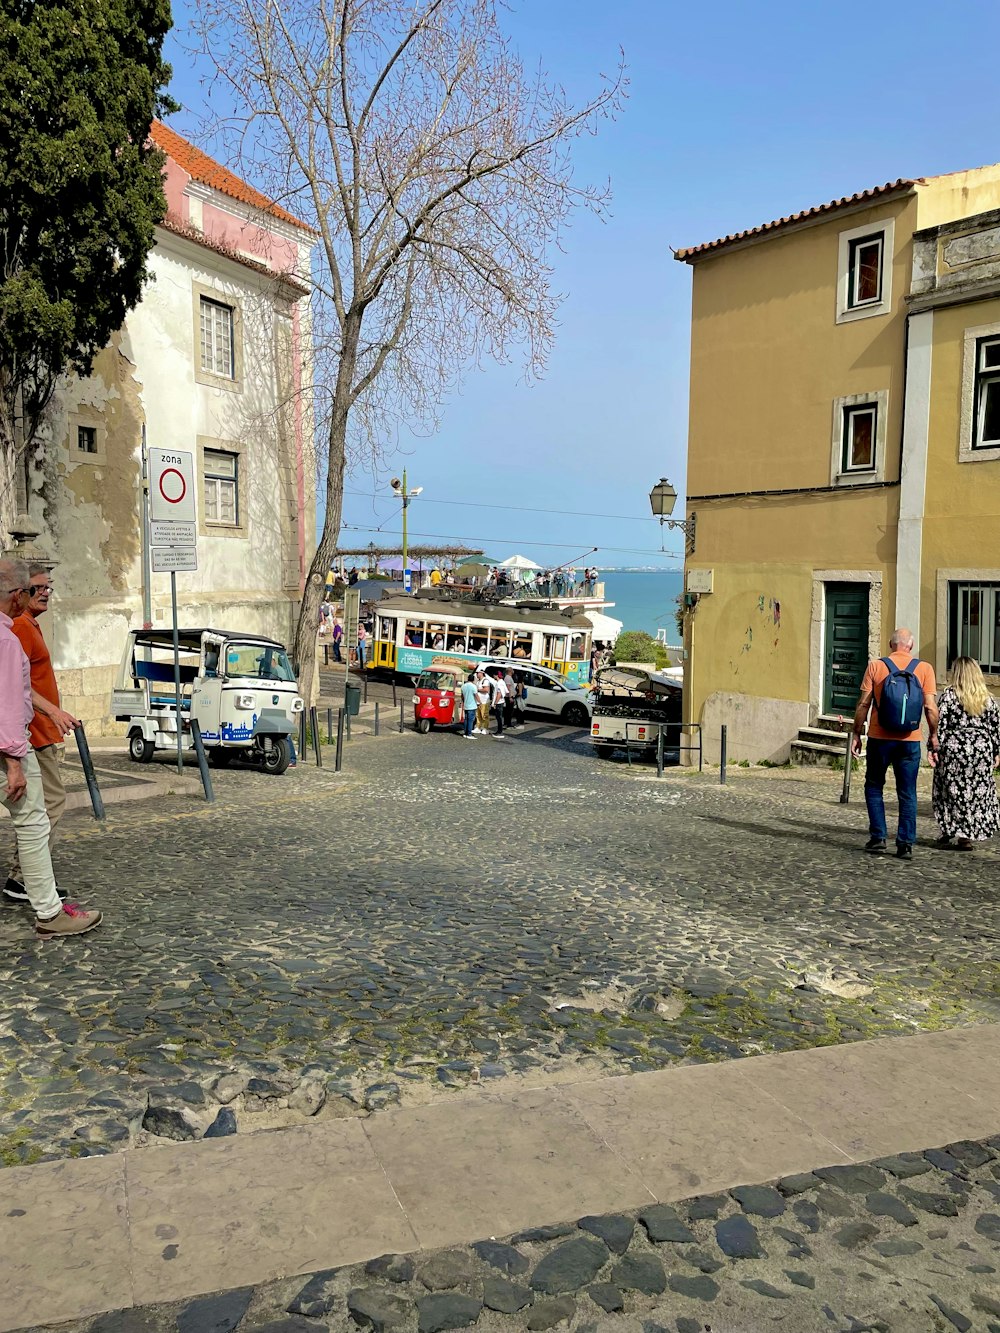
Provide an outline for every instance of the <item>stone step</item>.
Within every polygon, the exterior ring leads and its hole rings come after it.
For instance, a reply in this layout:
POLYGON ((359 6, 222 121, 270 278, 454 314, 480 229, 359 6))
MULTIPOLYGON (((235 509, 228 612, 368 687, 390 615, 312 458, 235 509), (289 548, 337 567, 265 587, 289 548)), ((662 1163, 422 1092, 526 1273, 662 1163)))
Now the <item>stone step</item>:
POLYGON ((838 753, 843 754, 845 749, 847 733, 837 732, 817 726, 800 727, 798 734, 798 739, 804 742, 816 743, 829 748, 834 748, 838 753))
POLYGON ((815 719, 814 728, 845 734, 851 730, 853 725, 853 715, 845 716, 821 714, 815 719))
POLYGON ((845 754, 845 747, 841 744, 830 745, 810 740, 794 740, 791 745, 790 761, 794 765, 806 766, 807 765, 832 767, 835 760, 843 761, 845 754))

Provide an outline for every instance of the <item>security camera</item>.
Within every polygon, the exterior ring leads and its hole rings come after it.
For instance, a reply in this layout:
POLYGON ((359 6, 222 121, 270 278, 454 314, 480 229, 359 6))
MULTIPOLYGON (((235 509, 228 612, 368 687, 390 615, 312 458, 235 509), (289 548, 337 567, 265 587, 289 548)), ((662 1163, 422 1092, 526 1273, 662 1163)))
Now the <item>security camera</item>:
POLYGON ((398 491, 401 487, 402 484, 400 479, 395 477, 390 480, 390 486, 394 491, 398 491))

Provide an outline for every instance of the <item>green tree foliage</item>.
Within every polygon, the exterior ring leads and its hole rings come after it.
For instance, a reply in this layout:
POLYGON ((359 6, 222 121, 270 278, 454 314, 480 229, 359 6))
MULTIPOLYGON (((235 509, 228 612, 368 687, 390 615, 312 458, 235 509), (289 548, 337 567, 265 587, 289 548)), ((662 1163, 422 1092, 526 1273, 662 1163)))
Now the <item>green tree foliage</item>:
POLYGON ((141 297, 155 226, 165 212, 161 155, 148 144, 151 119, 175 107, 163 90, 171 72, 160 56, 171 21, 169 0, 0 0, 0 443, 9 472, 13 455, 30 445, 59 374, 68 370, 89 374, 93 360, 141 297))
POLYGON ((658 669, 669 665, 669 659, 663 644, 644 631, 625 630, 618 635, 614 645, 615 662, 634 662, 653 663, 658 669))

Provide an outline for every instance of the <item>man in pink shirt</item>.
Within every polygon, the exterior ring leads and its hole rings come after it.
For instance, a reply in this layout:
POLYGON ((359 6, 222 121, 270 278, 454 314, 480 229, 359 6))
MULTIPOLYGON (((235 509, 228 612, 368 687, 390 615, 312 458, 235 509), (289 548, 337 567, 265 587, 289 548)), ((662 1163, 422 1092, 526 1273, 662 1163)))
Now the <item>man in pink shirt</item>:
POLYGON ((21 561, 0 559, 0 758, 6 773, 6 788, 0 798, 12 817, 25 889, 34 912, 36 934, 44 938, 85 933, 102 923, 101 912, 86 911, 74 903, 63 904, 57 891, 48 847, 50 830, 38 761, 27 739, 27 728, 34 715, 29 663, 20 643, 11 630, 12 619, 25 603, 29 583, 28 566, 21 561))

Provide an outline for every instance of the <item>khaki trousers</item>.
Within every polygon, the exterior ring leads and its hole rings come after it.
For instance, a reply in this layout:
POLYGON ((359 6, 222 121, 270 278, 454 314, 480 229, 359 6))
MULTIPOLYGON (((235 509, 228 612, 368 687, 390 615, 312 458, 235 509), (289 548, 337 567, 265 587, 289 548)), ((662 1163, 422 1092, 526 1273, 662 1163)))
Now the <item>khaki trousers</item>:
POLYGON ((476 713, 476 727, 482 730, 488 730, 490 722, 490 711, 489 702, 478 702, 476 713))
POLYGON ((13 820, 17 840, 18 860, 24 866, 23 882, 36 917, 45 921, 55 917, 61 911, 61 903, 57 893, 48 846, 50 828, 44 801, 41 776, 36 753, 30 747, 22 762, 27 785, 26 793, 17 803, 2 800, 13 820))
MULTIPOLYGON (((41 776, 41 783, 45 809, 50 827, 48 838, 48 844, 50 856, 56 833, 57 826, 64 812, 66 804, 66 793, 60 770, 63 746, 53 744, 33 750, 41 776)), ((23 883, 23 876, 21 872, 19 849, 16 847, 12 866, 9 873, 11 878, 23 883)))

